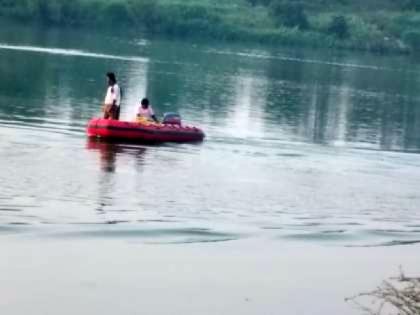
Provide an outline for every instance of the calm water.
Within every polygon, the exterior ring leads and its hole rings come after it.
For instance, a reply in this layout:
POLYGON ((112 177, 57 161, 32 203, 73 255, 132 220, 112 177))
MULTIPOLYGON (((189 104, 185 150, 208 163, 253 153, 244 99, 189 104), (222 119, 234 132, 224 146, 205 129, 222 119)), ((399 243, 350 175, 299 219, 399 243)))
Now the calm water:
POLYGON ((118 36, 13 27, 7 26, 0 29, 0 234, 36 238, 76 238, 121 239, 151 244, 214 242, 232 241, 251 238, 290 242, 345 246, 382 246, 420 242, 420 67, 414 57, 386 57, 349 53, 278 49, 217 44, 206 44, 146 39, 141 36, 118 36), (122 117, 131 120, 141 97, 148 95, 159 115, 169 111, 179 112, 185 121, 202 127, 208 136, 201 145, 168 144, 156 146, 95 142, 86 140, 84 127, 90 118, 98 114, 105 90, 104 72, 115 71, 124 90, 122 117))

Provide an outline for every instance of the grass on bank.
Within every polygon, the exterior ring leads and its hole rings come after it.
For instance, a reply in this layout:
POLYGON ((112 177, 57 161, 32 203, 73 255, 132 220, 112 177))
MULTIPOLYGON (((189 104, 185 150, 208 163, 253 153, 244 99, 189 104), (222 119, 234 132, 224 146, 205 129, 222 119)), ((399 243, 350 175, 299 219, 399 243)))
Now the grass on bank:
POLYGON ((224 40, 253 41, 262 43, 352 49, 385 52, 407 52, 420 48, 420 11, 420 0, 401 0, 398 5, 395 0, 372 0, 368 1, 356 0, 232 0, 228 1, 216 0, 51 0, 0 0, 0 15, 22 21, 35 21, 48 25, 88 27, 107 27, 126 28, 179 37, 205 37, 224 40))

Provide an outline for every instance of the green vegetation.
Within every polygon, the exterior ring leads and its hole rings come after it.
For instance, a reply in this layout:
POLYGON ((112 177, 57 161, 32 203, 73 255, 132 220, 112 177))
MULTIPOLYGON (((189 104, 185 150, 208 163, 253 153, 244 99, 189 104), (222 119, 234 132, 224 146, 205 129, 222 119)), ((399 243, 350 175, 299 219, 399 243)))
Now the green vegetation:
POLYGON ((65 0, 0 0, 0 16, 24 21, 33 21, 49 25, 91 27, 114 27, 180 37, 192 36, 228 40, 254 41, 272 44, 301 45, 319 47, 329 47, 386 52, 409 52, 420 48, 420 0, 242 0, 65 0))

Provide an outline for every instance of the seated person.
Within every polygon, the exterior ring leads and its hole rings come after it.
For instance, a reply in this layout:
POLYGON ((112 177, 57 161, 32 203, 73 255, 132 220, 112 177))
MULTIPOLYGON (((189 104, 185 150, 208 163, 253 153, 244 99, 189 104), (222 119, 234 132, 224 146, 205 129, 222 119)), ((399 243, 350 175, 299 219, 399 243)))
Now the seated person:
POLYGON ((159 122, 156 117, 148 99, 147 98, 143 98, 141 102, 141 105, 138 110, 137 114, 137 118, 138 120, 142 118, 148 120, 152 120, 157 123, 159 123, 159 122))

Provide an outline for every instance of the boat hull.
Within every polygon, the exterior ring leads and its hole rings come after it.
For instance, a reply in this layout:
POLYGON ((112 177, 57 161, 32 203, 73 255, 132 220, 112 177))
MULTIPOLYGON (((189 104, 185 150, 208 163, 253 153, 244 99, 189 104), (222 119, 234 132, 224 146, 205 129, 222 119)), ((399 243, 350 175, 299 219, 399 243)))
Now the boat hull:
POLYGON ((138 142, 198 142, 203 141, 205 136, 202 130, 195 127, 164 124, 142 124, 134 122, 121 121, 97 118, 90 120, 87 127, 87 135, 90 137, 96 137, 106 139, 117 139, 138 142))

